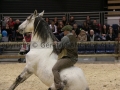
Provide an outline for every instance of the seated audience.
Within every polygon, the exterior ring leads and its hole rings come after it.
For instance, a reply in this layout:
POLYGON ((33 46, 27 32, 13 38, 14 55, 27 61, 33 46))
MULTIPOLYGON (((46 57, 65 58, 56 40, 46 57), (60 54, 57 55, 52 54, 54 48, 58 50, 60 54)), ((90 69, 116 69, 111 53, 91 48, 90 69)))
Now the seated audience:
MULTIPOLYGON (((21 55, 28 53, 30 49, 30 45, 29 45, 25 43, 25 44, 22 45, 20 50, 20 54, 23 54, 21 55)), ((25 33, 24 37, 23 42, 31 42, 31 33, 27 32, 28 33, 25 33)))
POLYGON ((17 30, 18 30, 18 28, 21 23, 19 19, 16 19, 14 26, 14 29, 17 30))
POLYGON ((87 41, 87 36, 85 31, 83 30, 81 30, 80 34, 78 36, 78 42, 85 41, 87 41))
POLYGON ((64 17, 63 15, 62 20, 64 26, 67 25, 67 20, 65 15, 64 17))
POLYGON ((108 33, 106 37, 106 40, 109 41, 114 41, 115 39, 115 35, 113 30, 112 27, 109 27, 108 33))
MULTIPOLYGON (((31 33, 29 32, 27 32, 24 37, 23 42, 31 42, 31 33)), ((30 49, 30 45, 26 45, 25 47, 26 49, 26 53, 28 53, 30 49)))
POLYGON ((25 34, 23 41, 30 42, 31 40, 31 32, 30 34, 29 32, 25 34))
POLYGON ((69 21, 68 24, 72 26, 73 26, 74 23, 75 25, 75 20, 73 16, 71 16, 69 21))
POLYGON ((18 41, 22 41, 23 39, 23 35, 18 32, 18 28, 21 23, 19 19, 18 18, 15 22, 14 28, 16 37, 17 42, 18 41))
POLYGON ((89 16, 87 16, 85 21, 90 29, 91 29, 92 22, 89 16))
POLYGON ((106 41, 106 37, 108 33, 108 29, 106 25, 103 25, 101 31, 101 36, 103 41, 106 41))
POLYGON ((100 34, 99 25, 97 22, 97 20, 93 20, 93 23, 91 27, 94 31, 95 34, 100 34))
POLYGON ((89 27, 87 23, 85 22, 83 22, 82 29, 86 31, 86 33, 89 33, 89 27))
MULTIPOLYGON (((28 53, 30 50, 30 45, 28 44, 23 44, 21 47, 19 54, 23 55, 28 53)), ((23 40, 23 42, 31 42, 31 33, 27 32, 27 34, 26 32, 23 40)), ((26 60, 21 58, 19 58, 18 61, 18 62, 22 63, 20 62, 26 62, 26 60)))
POLYGON ((59 21, 57 28, 57 33, 60 34, 62 33, 61 29, 65 26, 64 25, 62 21, 59 21))
POLYGON ((45 20, 48 24, 49 25, 50 25, 50 21, 49 18, 46 17, 45 20))
POLYGON ((77 37, 80 33, 80 29, 79 29, 77 24, 73 24, 73 29, 77 37))
POLYGON ((108 34, 108 27, 105 25, 102 26, 101 34, 104 35, 108 34))
POLYGON ((50 25, 49 26, 52 31, 54 34, 55 36, 57 33, 57 26, 55 24, 54 20, 52 20, 50 25))
POLYGON ((56 26, 58 26, 58 18, 56 17, 55 16, 54 21, 56 26))
POLYGON ((97 36, 94 32, 94 30, 90 30, 90 33, 87 37, 87 41, 101 41, 102 39, 99 35, 98 33, 97 36))
POLYGON ((10 28, 14 27, 15 22, 14 22, 12 18, 9 18, 9 21, 6 23, 8 24, 10 28))
POLYGON ((1 22, 2 28, 3 30, 5 28, 8 21, 8 17, 3 17, 3 21, 1 22))
POLYGON ((8 41, 12 41, 12 27, 10 28, 8 24, 6 24, 5 29, 7 31, 8 35, 8 41))

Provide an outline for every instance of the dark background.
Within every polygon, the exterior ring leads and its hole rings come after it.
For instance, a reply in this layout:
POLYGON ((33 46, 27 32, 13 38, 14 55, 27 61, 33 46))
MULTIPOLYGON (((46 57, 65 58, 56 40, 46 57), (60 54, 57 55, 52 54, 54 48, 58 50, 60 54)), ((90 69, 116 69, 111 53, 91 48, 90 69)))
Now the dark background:
POLYGON ((47 12, 84 12, 97 11, 101 11, 105 10, 104 8, 106 5, 106 1, 108 0, 0 0, 0 13, 31 13, 36 9, 39 11, 37 12, 42 12, 40 11, 45 10, 47 12))

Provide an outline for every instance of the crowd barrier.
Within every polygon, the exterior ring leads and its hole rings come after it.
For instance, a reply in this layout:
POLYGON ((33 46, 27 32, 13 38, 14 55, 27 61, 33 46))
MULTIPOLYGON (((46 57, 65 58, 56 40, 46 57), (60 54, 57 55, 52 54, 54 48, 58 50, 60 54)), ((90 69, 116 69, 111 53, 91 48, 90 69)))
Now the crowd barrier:
MULTIPOLYGON (((89 57, 87 58, 92 57, 114 57, 119 58, 120 57, 119 50, 119 45, 120 43, 117 41, 95 41, 93 42, 78 42, 78 45, 82 45, 81 44, 85 45, 92 44, 92 45, 99 44, 115 44, 117 48, 117 53, 113 53, 109 54, 104 53, 98 54, 94 53, 90 54, 92 53, 87 54, 89 53, 79 54, 78 55, 79 58, 82 57, 80 58, 89 57)), ((0 59, 7 59, 5 58, 10 59, 17 58, 15 59, 21 58, 25 58, 25 55, 0 55, 0 59)), ((12 45, 16 46, 15 45, 21 46, 22 44, 26 44, 22 42, 2 42, 1 41, 0 46, 12 45)), ((29 44, 31 43, 26 43, 28 44, 29 44)))

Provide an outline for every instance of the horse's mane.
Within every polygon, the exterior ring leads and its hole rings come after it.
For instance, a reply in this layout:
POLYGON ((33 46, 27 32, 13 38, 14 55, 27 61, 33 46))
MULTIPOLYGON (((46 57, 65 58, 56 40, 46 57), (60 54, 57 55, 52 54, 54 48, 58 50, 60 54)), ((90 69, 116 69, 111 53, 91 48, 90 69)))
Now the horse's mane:
POLYGON ((42 40, 42 42, 46 42, 48 38, 52 38, 53 41, 56 41, 57 40, 49 26, 46 22, 42 17, 36 17, 34 23, 34 35, 38 35, 36 36, 42 40))

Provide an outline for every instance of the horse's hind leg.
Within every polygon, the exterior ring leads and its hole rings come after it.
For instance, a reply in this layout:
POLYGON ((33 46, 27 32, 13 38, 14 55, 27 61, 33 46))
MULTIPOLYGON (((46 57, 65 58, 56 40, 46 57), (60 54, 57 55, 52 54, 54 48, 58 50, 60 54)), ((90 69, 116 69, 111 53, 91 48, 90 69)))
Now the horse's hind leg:
POLYGON ((19 84, 23 82, 33 74, 26 68, 25 68, 21 74, 17 77, 15 81, 8 90, 14 90, 19 84))

